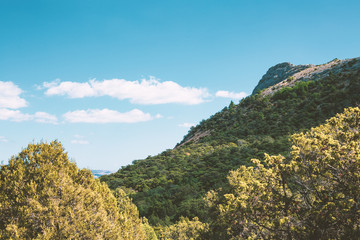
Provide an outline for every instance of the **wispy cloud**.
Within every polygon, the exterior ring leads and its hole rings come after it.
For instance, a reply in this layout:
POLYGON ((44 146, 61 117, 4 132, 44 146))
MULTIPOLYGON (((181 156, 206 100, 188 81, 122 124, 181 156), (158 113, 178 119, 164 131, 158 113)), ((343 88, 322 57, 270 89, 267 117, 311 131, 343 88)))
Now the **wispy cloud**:
POLYGON ((78 134, 75 134, 74 137, 76 139, 71 140, 71 144, 76 144, 85 145, 89 144, 89 141, 88 141, 83 138, 85 137, 78 134))
POLYGON ((37 112, 34 114, 30 114, 22 113, 21 111, 2 108, 0 108, 0 120, 7 120, 17 122, 29 121, 33 121, 41 123, 49 123, 56 124, 57 122, 57 117, 53 115, 43 112, 37 112))
POLYGON ((227 98, 234 99, 241 99, 247 96, 248 96, 248 94, 244 92, 237 93, 226 91, 217 91, 215 95, 217 97, 227 98))
POLYGON ((34 121, 41 123, 49 123, 56 124, 57 122, 57 117, 51 114, 44 112, 37 112, 33 115, 31 115, 34 121))
POLYGON ((0 108, 8 108, 15 109, 23 107, 26 107, 28 104, 26 100, 20 97, 20 95, 23 91, 16 85, 12 82, 6 82, 0 81, 0 108))
MULTIPOLYGON (((149 113, 145 113, 138 109, 134 109, 128 112, 122 113, 114 110, 106 109, 89 109, 87 110, 79 110, 68 112, 63 115, 65 121, 72 123, 132 123, 149 121, 155 119, 149 113)), ((155 118, 158 118, 161 116, 156 114, 155 118)))
POLYGON ((73 136, 77 139, 83 139, 84 137, 84 136, 77 134, 76 134, 73 136))
POLYGON ((195 126, 195 124, 191 123, 184 123, 177 125, 180 127, 189 128, 195 126))
POLYGON ((7 138, 3 136, 0 136, 0 142, 8 142, 7 138))
POLYGON ((184 87, 172 81, 168 81, 162 82, 152 76, 150 79, 143 79, 140 81, 128 81, 124 79, 116 79, 100 81, 92 80, 83 83, 66 81, 67 82, 59 82, 58 80, 49 83, 45 82, 42 86, 48 90, 44 91, 46 95, 63 95, 72 98, 80 98, 89 97, 108 96, 123 100, 128 99, 132 103, 148 105, 153 104, 177 103, 191 105, 203 103, 210 95, 207 89, 205 88, 184 87))
POLYGON ((155 117, 157 119, 163 118, 164 117, 160 114, 156 114, 155 117))
POLYGON ((90 143, 86 140, 76 139, 73 140, 71 140, 71 143, 74 144, 86 145, 90 143))

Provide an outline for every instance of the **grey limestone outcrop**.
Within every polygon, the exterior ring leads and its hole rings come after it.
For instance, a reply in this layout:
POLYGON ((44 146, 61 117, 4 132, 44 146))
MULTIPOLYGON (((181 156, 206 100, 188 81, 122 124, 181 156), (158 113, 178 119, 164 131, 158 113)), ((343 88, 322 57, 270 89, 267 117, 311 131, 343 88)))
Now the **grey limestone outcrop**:
POLYGON ((315 81, 322 78, 329 76, 331 74, 336 75, 360 70, 360 58, 352 58, 343 60, 335 59, 327 63, 319 65, 295 65, 287 62, 278 64, 270 68, 262 78, 257 85, 254 90, 252 94, 255 94, 262 90, 261 94, 264 95, 272 94, 277 91, 283 87, 290 87, 294 85, 300 81, 307 81, 311 80, 315 81))
POLYGON ((314 65, 295 65, 288 62, 284 62, 271 67, 261 79, 258 84, 254 89, 252 94, 254 94, 263 89, 267 88, 280 82, 295 74, 296 73, 313 66, 314 65))

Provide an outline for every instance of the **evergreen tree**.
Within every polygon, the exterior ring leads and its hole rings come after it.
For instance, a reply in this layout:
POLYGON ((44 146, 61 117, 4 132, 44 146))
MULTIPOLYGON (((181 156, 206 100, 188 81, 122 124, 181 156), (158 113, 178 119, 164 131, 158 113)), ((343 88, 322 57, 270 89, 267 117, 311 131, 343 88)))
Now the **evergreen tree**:
POLYGON ((29 144, 27 148, 21 151, 19 155, 11 158, 8 165, 2 165, 0 169, 0 239, 137 239, 156 239, 152 228, 144 221, 139 218, 136 207, 125 194, 122 190, 116 190, 115 196, 105 183, 101 183, 93 177, 90 171, 85 169, 81 170, 77 168, 75 163, 70 162, 60 142, 55 141, 48 144, 44 143, 36 144, 29 144))
POLYGON ((360 235, 360 213, 359 209, 360 199, 360 108, 348 108, 344 113, 332 118, 325 124, 312 129, 306 133, 296 134, 292 136, 293 145, 291 155, 287 158, 280 155, 276 156, 266 156, 264 161, 252 160, 254 165, 247 167, 243 166, 235 171, 231 171, 228 177, 230 187, 222 192, 210 191, 207 195, 207 202, 214 212, 214 217, 211 225, 212 239, 357 239, 360 235))
POLYGON ((115 173, 99 178, 108 184, 111 189, 123 187, 135 190, 131 195, 139 210, 141 216, 146 216, 151 224, 169 225, 178 221, 182 215, 191 219, 197 216, 202 222, 206 222, 208 215, 203 207, 202 199, 205 193, 212 189, 224 188, 227 181, 226 177, 229 171, 237 169, 242 165, 249 166, 252 158, 262 159, 264 154, 289 156, 291 144, 288 140, 292 134, 309 130, 313 127, 318 126, 347 107, 357 106, 360 102, 360 70, 348 72, 344 71, 331 77, 324 77, 315 81, 298 82, 293 86, 282 88, 273 94, 265 96, 261 93, 244 98, 240 103, 236 105, 230 102, 230 105, 206 120, 201 121, 196 127, 191 128, 189 132, 175 148, 142 160, 135 160, 132 165, 124 166, 115 173))

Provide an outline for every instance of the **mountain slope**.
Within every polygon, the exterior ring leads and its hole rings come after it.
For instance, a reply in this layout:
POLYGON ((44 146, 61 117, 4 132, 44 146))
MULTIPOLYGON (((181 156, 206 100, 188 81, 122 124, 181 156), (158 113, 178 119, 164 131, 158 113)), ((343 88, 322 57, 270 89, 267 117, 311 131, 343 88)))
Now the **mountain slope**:
POLYGON ((314 65, 295 65, 288 62, 284 62, 271 67, 261 79, 258 84, 254 89, 252 94, 256 94, 257 92, 276 84, 282 81, 295 74, 313 66, 314 65))
POLYGON ((263 153, 287 155, 290 144, 288 138, 293 133, 307 130, 322 123, 327 119, 342 111, 346 107, 360 105, 360 71, 359 58, 350 60, 338 61, 322 68, 322 72, 315 73, 319 68, 307 75, 303 72, 314 67, 310 66, 279 82, 256 94, 243 99, 238 105, 232 103, 208 119, 200 122, 196 127, 192 128, 184 138, 174 149, 165 151, 159 155, 136 161, 115 173, 101 177, 112 189, 121 187, 130 193, 139 210, 140 214, 148 218, 151 224, 169 224, 177 220, 182 216, 193 217, 198 216, 202 219, 206 219, 207 215, 202 198, 208 190, 226 186, 226 178, 228 171, 236 169, 242 165, 249 165, 251 158, 263 159, 263 153))
POLYGON ((357 70, 360 66, 360 58, 355 58, 353 59, 347 59, 343 60, 335 59, 327 63, 319 65, 294 65, 290 63, 284 63, 278 64, 270 68, 267 72, 262 78, 254 89, 252 94, 255 94, 262 90, 267 89, 263 94, 267 94, 272 92, 277 89, 279 89, 284 86, 293 86, 297 82, 301 81, 316 80, 329 76, 330 73, 335 74, 357 70), (269 89, 272 85, 274 88, 269 89))

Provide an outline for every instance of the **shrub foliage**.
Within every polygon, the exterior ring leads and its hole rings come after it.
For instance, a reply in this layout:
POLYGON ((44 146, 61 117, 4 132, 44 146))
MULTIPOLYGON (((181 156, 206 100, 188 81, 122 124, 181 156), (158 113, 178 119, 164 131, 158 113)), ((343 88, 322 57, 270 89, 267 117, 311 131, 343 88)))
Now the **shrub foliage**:
POLYGON ((8 165, 2 165, 0 169, 0 239, 7 239, 141 239, 147 239, 156 238, 152 229, 146 222, 139 218, 137 208, 125 194, 122 190, 117 190, 114 195, 105 183, 101 183, 93 177, 90 171, 85 169, 81 170, 77 168, 75 163, 70 162, 60 142, 55 141, 50 143, 30 144, 15 157, 11 158, 8 165))
POLYGON ((253 166, 243 166, 229 174, 228 178, 230 187, 225 191, 211 191, 207 193, 207 202, 212 209, 214 218, 212 222, 211 239, 357 239, 360 234, 360 205, 360 108, 348 108, 344 113, 332 118, 322 125, 312 129, 306 133, 294 134, 292 138, 293 145, 290 157, 266 155, 263 162, 253 158, 253 166))

